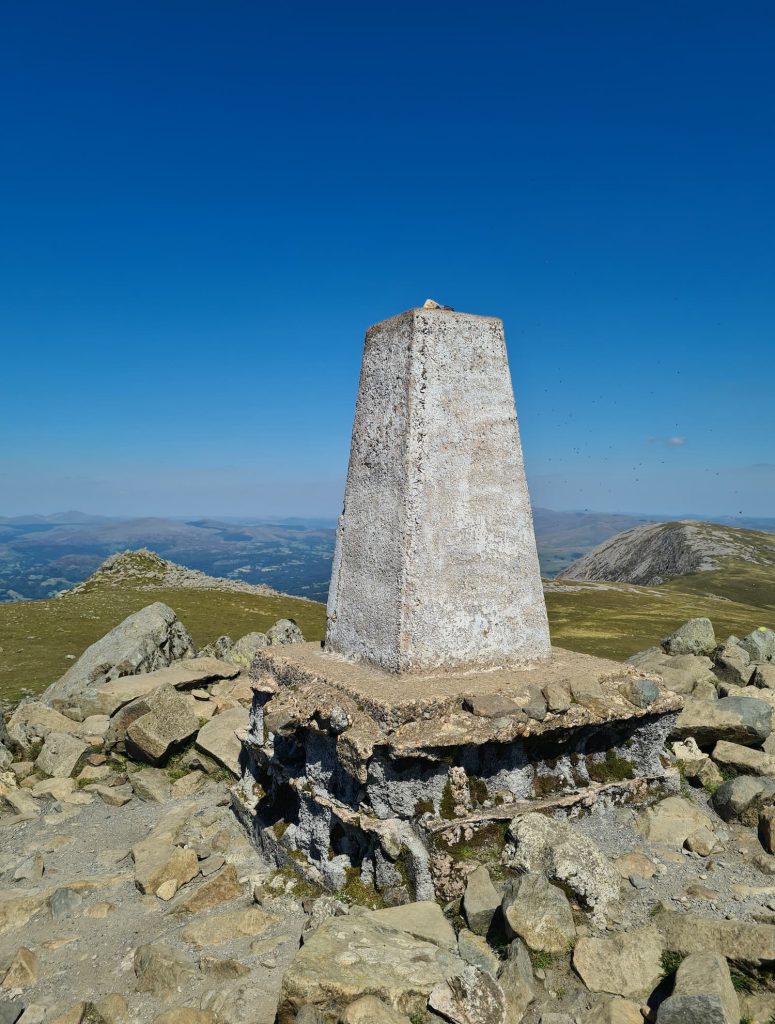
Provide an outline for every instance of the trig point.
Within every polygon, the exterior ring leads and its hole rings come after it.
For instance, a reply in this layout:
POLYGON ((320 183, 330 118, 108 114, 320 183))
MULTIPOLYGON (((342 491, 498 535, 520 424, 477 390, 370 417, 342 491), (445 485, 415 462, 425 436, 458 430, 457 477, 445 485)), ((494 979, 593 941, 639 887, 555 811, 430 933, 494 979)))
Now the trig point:
POLYGON ((549 657, 549 634, 502 321, 460 313, 429 303, 372 326, 366 334, 343 511, 339 525, 329 599, 326 650, 397 673, 528 664, 549 657))

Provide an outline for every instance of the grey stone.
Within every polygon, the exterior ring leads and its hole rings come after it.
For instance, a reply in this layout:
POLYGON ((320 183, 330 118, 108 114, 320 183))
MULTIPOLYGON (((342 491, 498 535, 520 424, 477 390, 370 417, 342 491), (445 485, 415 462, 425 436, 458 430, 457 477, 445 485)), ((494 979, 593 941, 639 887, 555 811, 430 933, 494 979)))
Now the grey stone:
POLYGON ((506 961, 502 964, 498 977, 507 1003, 507 1018, 510 1024, 518 1024, 530 1004, 534 1001, 536 996, 533 972, 528 950, 521 939, 516 939, 509 945, 506 961))
POLYGON ((51 732, 47 736, 36 762, 36 769, 44 775, 57 778, 69 778, 89 748, 83 741, 67 733, 51 732))
POLYGON ((570 827, 566 822, 551 819, 539 813, 530 813, 514 820, 507 830, 507 844, 504 854, 504 862, 522 872, 541 872, 570 890, 588 907, 594 911, 604 911, 620 899, 620 878, 615 868, 593 841, 570 827))
POLYGON ((486 939, 463 927, 458 934, 457 946, 459 955, 463 961, 495 977, 498 975, 501 962, 488 943, 486 939))
POLYGON ((750 826, 756 825, 761 807, 772 803, 775 798, 775 780, 765 777, 739 776, 724 783, 714 792, 711 801, 714 810, 726 822, 738 820, 750 826))
POLYGON ((665 949, 686 955, 695 953, 716 952, 732 962, 758 967, 775 963, 775 926, 744 921, 729 920, 692 914, 681 911, 666 910, 654 916, 654 925, 663 936, 665 949))
POLYGON ((638 708, 647 708, 656 701, 659 695, 659 686, 654 680, 645 678, 636 678, 628 681, 622 688, 622 694, 625 698, 638 708))
POLYGON ((225 660, 233 663, 244 670, 250 670, 256 651, 269 645, 267 634, 260 632, 251 632, 237 640, 226 655, 225 660))
POLYGON ((711 746, 721 739, 746 745, 757 745, 762 743, 772 731, 772 707, 763 700, 745 696, 741 697, 725 697, 713 702, 689 699, 679 716, 672 734, 673 739, 693 737, 701 747, 711 746))
POLYGON ((501 987, 496 979, 472 966, 466 966, 458 975, 447 979, 435 987, 430 994, 427 1006, 453 1024, 507 1024, 507 1006, 505 996, 501 987))
POLYGON ((755 669, 750 662, 750 656, 735 637, 730 637, 716 655, 715 664, 715 673, 722 681, 736 685, 747 686, 755 669))
POLYGON ((163 686, 143 699, 150 710, 130 724, 126 733, 127 752, 133 757, 158 766, 196 734, 199 724, 185 697, 170 686, 163 686))
POLYGON ((75 890, 70 888, 63 887, 55 890, 50 899, 49 904, 52 916, 54 920, 60 920, 68 917, 77 909, 81 906, 83 898, 80 893, 75 890))
POLYGON ((698 617, 690 620, 683 624, 672 634, 662 641, 662 646, 666 653, 673 655, 711 655, 716 647, 716 639, 711 620, 705 617, 698 617))
POLYGON ((163 943, 153 943, 140 946, 134 953, 134 967, 137 980, 137 992, 148 993, 163 1000, 186 991, 195 976, 196 968, 191 958, 163 943))
POLYGON ((576 935, 572 912, 565 894, 539 874, 527 874, 508 885, 502 901, 502 912, 507 932, 512 937, 519 936, 532 951, 564 952, 572 946, 576 935))
POLYGON ((269 646, 283 645, 299 643, 304 643, 304 638, 302 632, 294 620, 288 619, 280 619, 272 626, 267 631, 266 636, 269 646))
POLYGON ((487 935, 494 917, 500 906, 501 896, 493 885, 486 865, 481 865, 467 876, 465 891, 462 902, 462 911, 469 928, 478 935, 487 935))
POLYGON ((712 952, 700 952, 688 956, 678 968, 673 994, 661 1004, 657 1017, 657 1024, 740 1024, 740 1004, 732 983, 728 966, 723 956, 712 952))
MULTIPOLYGON (((386 1003, 372 995, 365 995, 348 1005, 340 1016, 340 1024, 410 1024, 409 1018, 394 1009, 386 1003)), ((295 1024, 299 1024, 301 1014, 297 1014, 295 1024)))
POLYGON ((347 1003, 364 995, 374 995, 401 1012, 409 1015, 424 1011, 431 991, 446 978, 459 972, 463 965, 457 956, 434 944, 417 939, 405 932, 380 924, 372 914, 329 918, 308 936, 284 975, 278 1008, 279 1020, 291 1019, 304 1004, 323 1008, 331 1003, 347 1003))
POLYGON ((196 737, 196 747, 231 772, 235 777, 240 775, 240 757, 242 746, 237 734, 247 730, 249 715, 248 709, 241 706, 226 710, 215 716, 200 729, 196 737))
POLYGON ((196 654, 192 639, 172 609, 160 602, 156 602, 130 616, 99 640, 90 646, 62 677, 45 691, 43 699, 48 702, 67 699, 92 690, 108 679, 150 671, 169 665, 173 660, 196 654))
POLYGON ((437 903, 430 901, 418 901, 407 904, 373 911, 367 916, 379 924, 404 931, 418 939, 430 942, 451 952, 456 951, 456 940, 454 930, 437 903))
POLYGON ((653 926, 619 933, 609 938, 578 937, 573 954, 573 966, 586 986, 592 991, 628 997, 645 998, 657 985, 662 975, 661 960, 663 949, 663 939, 653 926))
POLYGON ((413 309, 367 330, 342 518, 339 524, 328 608, 327 649, 397 672, 448 666, 489 665, 548 659, 550 640, 502 325, 498 319, 431 309, 413 309))
POLYGON ((775 664, 768 663, 756 666, 749 682, 758 688, 775 690, 775 664))
POLYGON ((227 635, 222 635, 201 649, 198 653, 200 657, 211 657, 225 660, 234 645, 232 638, 227 635))
POLYGON ((641 812, 635 825, 643 836, 654 844, 662 844, 680 849, 688 836, 700 829, 712 826, 711 817, 689 800, 679 796, 672 796, 664 799, 641 812))
POLYGON ((132 785, 135 795, 144 802, 159 803, 166 801, 171 797, 171 785, 167 774, 162 770, 148 767, 140 770, 132 775, 132 785))
POLYGON ((753 631, 740 642, 740 646, 749 654, 751 661, 759 663, 764 662, 771 662, 775 657, 775 631, 764 627, 759 627, 753 631))

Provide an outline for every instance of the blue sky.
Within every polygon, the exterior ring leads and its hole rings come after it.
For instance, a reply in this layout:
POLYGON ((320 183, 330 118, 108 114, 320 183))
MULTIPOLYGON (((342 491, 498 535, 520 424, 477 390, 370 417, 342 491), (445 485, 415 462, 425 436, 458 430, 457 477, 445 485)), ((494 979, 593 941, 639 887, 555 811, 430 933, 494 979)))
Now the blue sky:
POLYGON ((340 4, 117 0, 1 0, 0 22, 0 514, 75 508, 108 514, 323 515, 339 511, 365 326, 432 296, 456 308, 504 318, 533 501, 549 507, 666 513, 775 515, 774 290, 775 182, 775 14, 770 3, 519 2, 506 4, 340 4))

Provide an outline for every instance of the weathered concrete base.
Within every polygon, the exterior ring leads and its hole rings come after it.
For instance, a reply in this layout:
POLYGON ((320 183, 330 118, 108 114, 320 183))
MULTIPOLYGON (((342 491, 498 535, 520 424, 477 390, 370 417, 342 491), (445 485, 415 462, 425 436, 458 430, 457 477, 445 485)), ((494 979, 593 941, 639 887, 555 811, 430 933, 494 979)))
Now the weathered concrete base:
POLYGON ((544 807, 573 806, 605 794, 631 798, 666 780, 660 752, 681 706, 681 699, 627 665, 556 649, 550 661, 532 668, 412 677, 410 687, 399 677, 325 653, 317 643, 260 651, 252 667, 254 699, 249 730, 243 741, 243 777, 235 792, 235 808, 257 845, 278 864, 290 865, 310 879, 335 890, 353 881, 375 887, 388 903, 460 894, 469 865, 459 863, 475 846, 493 842, 515 816, 544 807))

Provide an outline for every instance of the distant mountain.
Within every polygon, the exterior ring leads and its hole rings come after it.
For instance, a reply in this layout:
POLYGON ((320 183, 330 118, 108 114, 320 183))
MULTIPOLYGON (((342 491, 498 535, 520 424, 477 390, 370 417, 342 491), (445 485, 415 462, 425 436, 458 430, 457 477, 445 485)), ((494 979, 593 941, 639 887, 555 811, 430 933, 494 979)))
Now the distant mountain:
POLYGON ((775 607, 775 534, 709 523, 679 521, 647 525, 626 531, 602 543, 565 570, 560 576, 561 580, 609 581, 650 586, 662 585, 683 591, 711 595, 766 608, 775 607))

